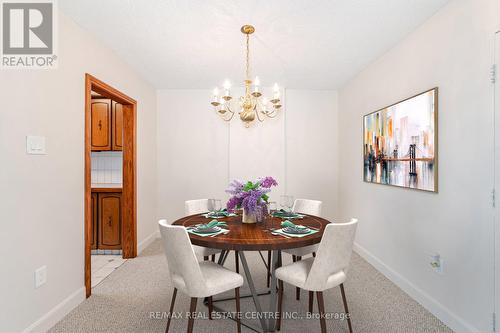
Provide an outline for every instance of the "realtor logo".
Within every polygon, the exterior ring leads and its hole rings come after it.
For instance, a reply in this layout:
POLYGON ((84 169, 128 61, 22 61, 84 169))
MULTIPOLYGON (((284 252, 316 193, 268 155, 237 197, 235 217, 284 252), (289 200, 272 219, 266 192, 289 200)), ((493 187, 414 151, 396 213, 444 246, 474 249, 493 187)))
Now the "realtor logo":
POLYGON ((26 1, 10 0, 1 1, 2 35, 2 50, 1 54, 2 58, 1 65, 2 68, 55 68, 57 57, 55 54, 55 6, 54 1, 48 0, 43 1, 33 0, 29 2, 26 1))

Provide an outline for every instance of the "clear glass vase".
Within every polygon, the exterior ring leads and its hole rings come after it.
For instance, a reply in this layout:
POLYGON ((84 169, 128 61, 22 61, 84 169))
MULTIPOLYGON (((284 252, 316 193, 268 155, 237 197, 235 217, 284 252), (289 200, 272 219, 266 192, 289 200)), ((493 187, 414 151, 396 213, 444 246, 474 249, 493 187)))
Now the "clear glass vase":
POLYGON ((242 220, 243 223, 256 223, 257 221, 257 217, 255 213, 253 214, 249 214, 246 209, 243 209, 242 220))

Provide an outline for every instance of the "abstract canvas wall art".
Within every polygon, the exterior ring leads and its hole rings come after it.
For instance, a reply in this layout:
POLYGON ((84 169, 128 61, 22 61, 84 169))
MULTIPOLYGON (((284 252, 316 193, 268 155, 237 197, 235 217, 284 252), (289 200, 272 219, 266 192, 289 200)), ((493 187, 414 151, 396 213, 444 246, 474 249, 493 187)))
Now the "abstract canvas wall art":
POLYGON ((364 116, 364 181, 368 182, 416 189, 428 191, 437 192, 437 135, 438 87, 427 91, 387 107, 364 116))

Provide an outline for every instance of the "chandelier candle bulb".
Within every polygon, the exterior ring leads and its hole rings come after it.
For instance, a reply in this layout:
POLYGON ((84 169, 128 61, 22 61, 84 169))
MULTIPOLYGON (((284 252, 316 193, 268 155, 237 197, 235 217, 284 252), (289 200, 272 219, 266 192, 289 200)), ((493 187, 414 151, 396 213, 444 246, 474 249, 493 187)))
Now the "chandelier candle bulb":
POLYGON ((225 90, 224 96, 230 96, 230 89, 231 85, 229 81, 227 80, 226 79, 223 86, 225 90))
POLYGON ((211 104, 215 107, 219 106, 220 104, 218 100, 218 95, 219 93, 218 88, 215 88, 213 91, 213 98, 211 104))
POLYGON ((280 96, 279 87, 277 83, 275 83, 273 89, 274 92, 273 99, 279 99, 280 96))

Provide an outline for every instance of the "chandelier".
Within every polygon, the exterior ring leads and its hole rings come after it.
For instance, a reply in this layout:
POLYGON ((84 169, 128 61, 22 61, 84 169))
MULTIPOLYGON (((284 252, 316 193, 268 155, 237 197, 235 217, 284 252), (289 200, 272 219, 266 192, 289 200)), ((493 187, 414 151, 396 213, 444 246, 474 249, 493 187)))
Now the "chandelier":
MULTIPOLYGON (((281 108, 280 91, 279 86, 275 83, 273 89, 273 97, 269 100, 261 93, 260 81, 257 76, 253 82, 250 78, 250 57, 249 40, 250 34, 255 33, 255 28, 250 25, 245 25, 241 28, 241 32, 246 35, 246 73, 244 83, 245 92, 244 96, 240 96, 236 107, 241 111, 238 112, 240 119, 244 122, 245 127, 249 127, 252 122, 256 120, 262 122, 267 118, 273 118, 277 116, 277 111, 281 108)), ((231 86, 227 79, 223 85, 223 89, 221 94, 217 86, 213 92, 213 98, 211 103, 219 116, 225 121, 231 121, 235 113, 234 109, 235 105, 231 106, 232 102, 232 98, 230 90, 231 86)))

